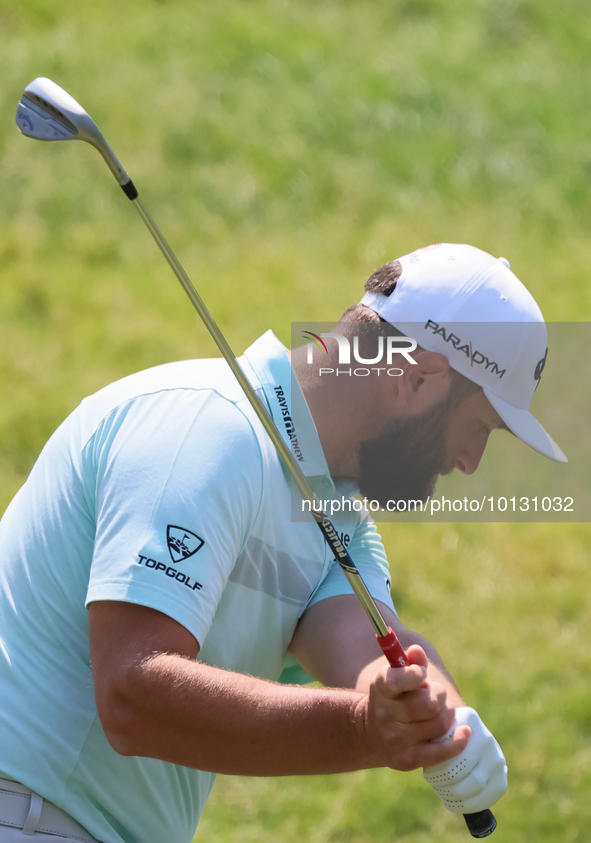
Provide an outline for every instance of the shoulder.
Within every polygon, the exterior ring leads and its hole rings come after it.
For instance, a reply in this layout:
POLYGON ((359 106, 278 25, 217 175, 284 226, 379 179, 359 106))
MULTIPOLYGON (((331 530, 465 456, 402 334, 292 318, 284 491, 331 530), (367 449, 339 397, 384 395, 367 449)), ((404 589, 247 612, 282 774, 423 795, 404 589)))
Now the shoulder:
POLYGON ((191 430, 195 436, 200 433, 209 438, 224 435, 252 438, 254 431, 247 415, 239 406, 244 395, 224 360, 194 360, 168 364, 140 372, 113 383, 85 399, 76 412, 82 448, 93 438, 112 439, 117 433, 144 443, 148 437, 153 442, 185 435, 191 430))
POLYGON ((143 372, 111 385, 83 402, 77 414, 74 433, 78 441, 73 450, 81 455, 81 471, 89 489, 130 488, 138 484, 155 494, 157 488, 192 490, 233 486, 259 497, 263 478, 263 462, 258 432, 243 405, 243 393, 226 375, 226 361, 190 361, 143 372), (203 362, 223 365, 203 366, 203 362))

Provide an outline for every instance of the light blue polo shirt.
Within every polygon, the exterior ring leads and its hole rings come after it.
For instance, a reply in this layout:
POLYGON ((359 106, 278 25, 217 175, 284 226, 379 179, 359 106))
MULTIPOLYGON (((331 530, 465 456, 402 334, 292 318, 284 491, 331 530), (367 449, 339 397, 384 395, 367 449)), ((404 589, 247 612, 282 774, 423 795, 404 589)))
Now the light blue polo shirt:
MULTIPOLYGON (((275 681, 282 675, 288 647, 300 615, 313 603, 351 590, 315 524, 291 521, 291 484, 273 446, 224 360, 198 360, 168 364, 122 379, 83 401, 48 441, 26 482, 8 508, 0 524, 0 771, 28 786, 67 811, 103 843, 190 843, 215 775, 153 759, 119 756, 108 744, 96 711, 90 663, 87 604, 99 600, 126 601, 160 610, 187 628, 201 644, 200 661, 275 681)), ((286 349, 269 331, 249 348, 239 362, 287 441, 297 448, 300 465, 324 500, 335 492, 310 412, 292 373, 286 349)), ((372 522, 339 523, 338 528, 374 597, 391 606, 387 563, 381 541, 372 522)))

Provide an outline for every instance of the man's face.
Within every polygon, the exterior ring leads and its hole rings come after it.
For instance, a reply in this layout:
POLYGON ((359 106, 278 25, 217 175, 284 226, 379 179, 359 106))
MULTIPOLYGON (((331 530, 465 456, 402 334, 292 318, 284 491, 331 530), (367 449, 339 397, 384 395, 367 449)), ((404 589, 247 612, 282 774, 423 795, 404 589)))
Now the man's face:
POLYGON ((479 391, 459 403, 451 390, 447 396, 436 406, 418 415, 394 420, 379 436, 360 445, 360 471, 359 484, 361 493, 370 500, 376 500, 385 508, 389 500, 425 500, 433 493, 438 476, 451 473, 455 467, 467 474, 472 474, 478 467, 491 430, 504 426, 502 421, 483 393, 479 391))

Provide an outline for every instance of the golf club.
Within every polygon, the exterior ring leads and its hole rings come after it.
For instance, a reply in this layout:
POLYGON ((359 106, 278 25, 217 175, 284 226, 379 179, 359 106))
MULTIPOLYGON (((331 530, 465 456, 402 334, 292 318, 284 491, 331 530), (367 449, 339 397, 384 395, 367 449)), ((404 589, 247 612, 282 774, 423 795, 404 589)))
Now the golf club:
MULTIPOLYGON (((391 666, 398 667, 408 663, 405 653, 395 633, 387 624, 367 588, 352 558, 341 542, 335 528, 321 508, 317 498, 278 430, 239 365, 231 349, 191 281, 141 200, 131 179, 118 160, 93 120, 74 98, 54 82, 40 76, 27 86, 17 108, 16 123, 22 135, 44 141, 83 140, 92 145, 100 152, 127 197, 132 200, 150 232, 180 282, 221 353, 230 367, 291 475, 304 500, 309 501, 312 514, 365 611, 375 630, 378 642, 391 666)), ((496 819, 489 809, 483 811, 464 815, 470 833, 477 838, 487 837, 496 827, 496 819)))

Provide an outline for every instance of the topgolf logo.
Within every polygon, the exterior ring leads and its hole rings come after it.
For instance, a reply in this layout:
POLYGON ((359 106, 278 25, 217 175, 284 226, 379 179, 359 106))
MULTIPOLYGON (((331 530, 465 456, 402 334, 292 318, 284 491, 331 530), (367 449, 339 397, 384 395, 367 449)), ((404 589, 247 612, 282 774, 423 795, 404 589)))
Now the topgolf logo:
POLYGON ((311 340, 307 347, 307 364, 314 364, 314 348, 319 349, 321 356, 330 354, 327 345, 323 340, 332 339, 336 341, 338 346, 338 368, 323 367, 319 368, 319 376, 325 376, 329 375, 367 377, 374 371, 379 376, 384 373, 388 376, 397 377, 403 375, 403 369, 396 367, 392 367, 394 355, 401 355, 409 364, 416 365, 416 361, 411 357, 411 353, 417 348, 417 342, 411 338, 398 336, 378 336, 375 357, 365 358, 361 356, 359 348, 359 337, 354 335, 352 348, 348 338, 338 332, 326 332, 318 335, 308 331, 303 331, 305 338, 311 340), (356 363, 363 364, 359 367, 351 368, 351 352, 356 363), (379 367, 380 362, 386 364, 379 367))

